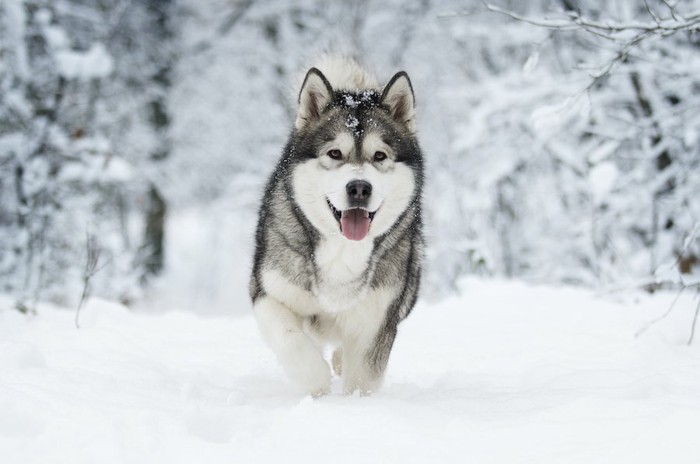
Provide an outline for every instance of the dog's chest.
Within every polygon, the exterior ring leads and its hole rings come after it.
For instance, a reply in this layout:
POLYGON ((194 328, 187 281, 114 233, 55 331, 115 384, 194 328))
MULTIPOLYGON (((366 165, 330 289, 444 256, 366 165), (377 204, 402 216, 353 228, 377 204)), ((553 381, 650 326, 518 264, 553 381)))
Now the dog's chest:
POLYGON ((320 243, 315 250, 314 261, 318 272, 314 291, 322 307, 330 312, 342 311, 353 307, 359 298, 365 294, 369 285, 369 267, 374 244, 370 241, 353 242, 343 238, 339 240, 325 240, 320 243))

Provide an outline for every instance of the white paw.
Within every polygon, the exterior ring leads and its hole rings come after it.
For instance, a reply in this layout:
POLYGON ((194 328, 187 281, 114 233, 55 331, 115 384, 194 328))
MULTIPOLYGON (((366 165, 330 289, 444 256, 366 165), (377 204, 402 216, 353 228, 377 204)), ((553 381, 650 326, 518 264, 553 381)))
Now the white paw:
POLYGON ((359 392, 361 396, 367 396, 378 390, 381 386, 383 380, 382 376, 373 375, 369 371, 359 372, 349 372, 346 370, 343 377, 343 390, 344 394, 349 395, 359 392))
POLYGON ((306 392, 315 397, 321 396, 330 392, 331 378, 331 371, 329 366, 322 356, 319 350, 310 344, 300 347, 294 354, 289 357, 289 363, 285 366, 290 379, 298 386, 306 392))
POLYGON ((354 382, 352 383, 346 383, 343 387, 343 393, 346 395, 352 395, 357 392, 362 396, 367 396, 372 394, 376 389, 368 385, 364 382, 354 382))

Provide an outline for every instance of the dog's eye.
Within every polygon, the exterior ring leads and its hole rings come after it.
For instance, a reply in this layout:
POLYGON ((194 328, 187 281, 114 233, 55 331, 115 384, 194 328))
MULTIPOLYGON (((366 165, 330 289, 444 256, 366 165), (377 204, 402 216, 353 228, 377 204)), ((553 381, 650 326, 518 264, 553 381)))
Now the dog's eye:
POLYGON ((380 162, 386 159, 387 157, 387 156, 384 152, 378 151, 373 155, 374 161, 380 162))
POLYGON ((327 156, 334 160, 339 160, 342 158, 342 154, 340 150, 334 149, 327 152, 327 156))

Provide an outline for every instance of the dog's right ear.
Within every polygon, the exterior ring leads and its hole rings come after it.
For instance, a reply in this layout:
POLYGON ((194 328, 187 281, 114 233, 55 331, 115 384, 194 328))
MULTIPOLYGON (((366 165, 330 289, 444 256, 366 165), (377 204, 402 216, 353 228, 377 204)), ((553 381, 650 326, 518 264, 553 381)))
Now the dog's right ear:
POLYGON ((330 84, 324 75, 316 68, 311 68, 308 72, 304 80, 299 96, 299 108, 296 119, 295 126, 298 130, 302 128, 312 121, 319 118, 322 111, 332 101, 333 90, 330 84))

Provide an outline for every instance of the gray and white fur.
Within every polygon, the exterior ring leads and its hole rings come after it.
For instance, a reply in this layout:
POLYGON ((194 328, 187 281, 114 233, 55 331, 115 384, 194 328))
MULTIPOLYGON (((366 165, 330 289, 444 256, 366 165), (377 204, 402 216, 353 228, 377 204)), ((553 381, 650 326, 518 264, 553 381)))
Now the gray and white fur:
POLYGON ((292 381, 304 391, 316 396, 330 392, 331 369, 323 354, 325 346, 335 348, 331 362, 336 373, 342 375, 344 391, 368 393, 379 388, 400 321, 407 317, 415 304, 419 288, 424 242, 422 231, 421 194, 423 183, 423 161, 415 131, 414 94, 408 75, 399 71, 380 91, 375 80, 352 59, 328 58, 309 70, 300 90, 297 120, 281 157, 267 184, 260 209, 250 293, 260 331, 292 381))

